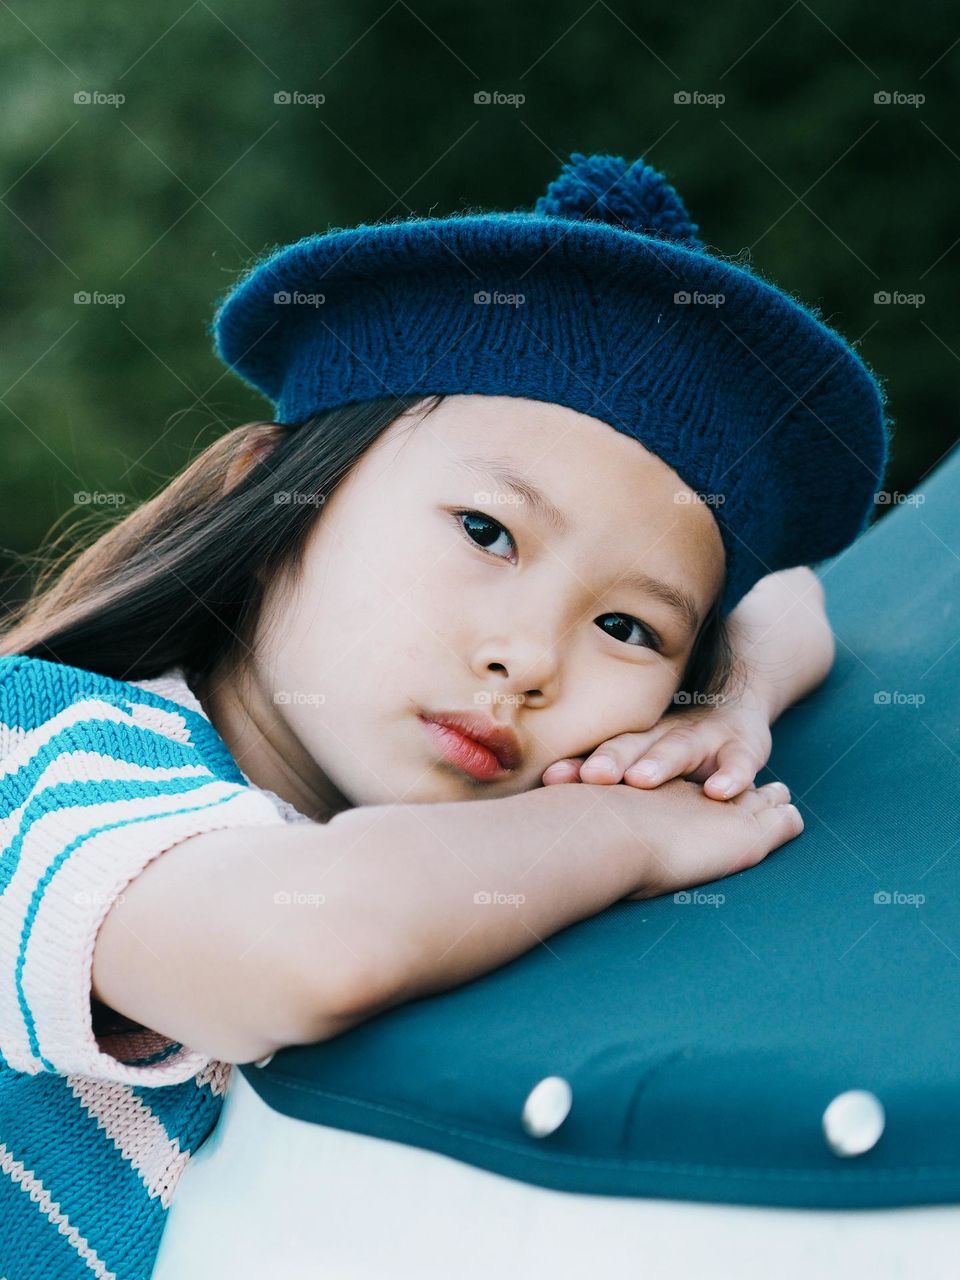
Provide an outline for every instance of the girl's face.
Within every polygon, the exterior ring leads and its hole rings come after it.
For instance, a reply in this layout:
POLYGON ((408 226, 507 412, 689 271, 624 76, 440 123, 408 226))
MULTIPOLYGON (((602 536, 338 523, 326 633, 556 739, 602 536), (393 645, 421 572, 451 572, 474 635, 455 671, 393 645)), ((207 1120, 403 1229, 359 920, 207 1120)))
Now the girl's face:
POLYGON ((210 716, 249 776, 316 818, 362 804, 435 802, 512 794, 535 788, 551 761, 584 753, 617 733, 648 729, 664 714, 680 682, 700 623, 721 589, 725 553, 713 514, 660 458, 601 421, 562 406, 519 398, 455 395, 421 420, 422 408, 394 422, 331 496, 309 537, 299 586, 271 584, 242 701, 228 680, 213 690, 210 716), (424 717, 461 712, 514 731, 520 755, 515 767, 482 777, 483 754, 468 761, 458 735, 428 727, 424 717), (513 488, 503 469, 518 473, 513 488))

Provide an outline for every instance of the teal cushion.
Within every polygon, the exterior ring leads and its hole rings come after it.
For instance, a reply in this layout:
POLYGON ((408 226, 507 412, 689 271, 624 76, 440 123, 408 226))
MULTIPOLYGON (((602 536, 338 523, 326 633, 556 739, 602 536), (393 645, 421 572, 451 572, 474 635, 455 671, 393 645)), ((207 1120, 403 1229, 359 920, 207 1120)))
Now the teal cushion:
POLYGON ((772 761, 757 782, 783 777, 805 815, 805 832, 750 871, 699 887, 694 901, 625 902, 562 932, 510 964, 453 991, 393 1009, 330 1042, 282 1050, 265 1068, 241 1068, 263 1099, 286 1115, 434 1150, 512 1178, 566 1191, 781 1206, 876 1207, 960 1201, 960 503, 960 450, 907 502, 899 503, 847 552, 819 567, 838 643, 835 667, 824 685, 775 724, 772 761), (822 1117, 832 1099, 849 1090, 870 1090, 885 1108, 885 1130, 872 1148, 857 1156, 837 1155, 825 1139, 822 1117), (574 1102, 566 1120, 547 1137, 530 1137, 521 1122, 524 1100, 541 1078, 557 1075, 569 1081, 574 1102))

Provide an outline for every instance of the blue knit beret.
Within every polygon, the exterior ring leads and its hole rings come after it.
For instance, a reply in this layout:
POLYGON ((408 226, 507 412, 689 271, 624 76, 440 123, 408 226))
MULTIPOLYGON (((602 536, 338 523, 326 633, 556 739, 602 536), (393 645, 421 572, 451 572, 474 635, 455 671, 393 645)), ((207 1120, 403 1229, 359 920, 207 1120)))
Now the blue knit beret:
POLYGON ((295 425, 326 408, 381 397, 437 393, 517 396, 569 406, 631 436, 668 463, 717 518, 727 558, 720 612, 727 614, 759 578, 777 570, 824 560, 846 547, 867 527, 889 458, 884 389, 856 352, 822 318, 753 271, 706 248, 676 189, 651 165, 614 156, 574 153, 533 209, 396 220, 315 234, 273 250, 250 268, 219 303, 210 329, 219 358, 274 402, 275 421, 295 425))

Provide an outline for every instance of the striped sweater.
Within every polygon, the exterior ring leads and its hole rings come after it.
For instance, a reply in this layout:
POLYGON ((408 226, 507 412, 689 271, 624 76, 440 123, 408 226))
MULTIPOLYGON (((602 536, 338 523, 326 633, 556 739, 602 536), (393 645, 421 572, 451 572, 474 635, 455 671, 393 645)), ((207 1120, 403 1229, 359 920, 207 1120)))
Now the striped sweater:
POLYGON ((242 773, 177 667, 155 679, 128 683, 36 658, 0 657, 0 1278, 13 1280, 149 1280, 168 1209, 185 1166, 216 1124, 232 1067, 116 1015, 91 999, 91 971, 96 932, 118 894, 151 860, 189 836, 219 828, 256 828, 309 820, 273 793, 259 789, 242 773))

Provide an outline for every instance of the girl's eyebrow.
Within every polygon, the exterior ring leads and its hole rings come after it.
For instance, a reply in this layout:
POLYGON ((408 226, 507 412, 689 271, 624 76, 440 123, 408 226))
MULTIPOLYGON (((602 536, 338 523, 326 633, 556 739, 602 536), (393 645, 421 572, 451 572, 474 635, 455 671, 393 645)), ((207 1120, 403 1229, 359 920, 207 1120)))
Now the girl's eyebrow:
POLYGON ((693 599, 683 588, 647 574, 642 571, 633 571, 618 578, 617 583, 634 587, 640 591, 659 600, 672 610, 679 618, 687 631, 694 635, 698 632, 700 624, 699 612, 693 599))
MULTIPOLYGON (((502 460, 473 455, 456 455, 455 464, 482 482, 498 484, 530 505, 531 509, 562 535, 568 530, 569 524, 563 513, 532 481, 529 477, 502 460)), ((631 587, 658 600, 673 611, 687 631, 695 636, 700 626, 699 611, 692 597, 679 585, 669 583, 642 571, 627 571, 616 580, 617 585, 631 587)))
POLYGON ((470 472, 478 480, 498 484, 516 496, 524 503, 528 503, 533 511, 553 527, 558 534, 566 533, 570 525, 561 510, 524 474, 502 460, 470 455, 457 455, 455 464, 470 472))

